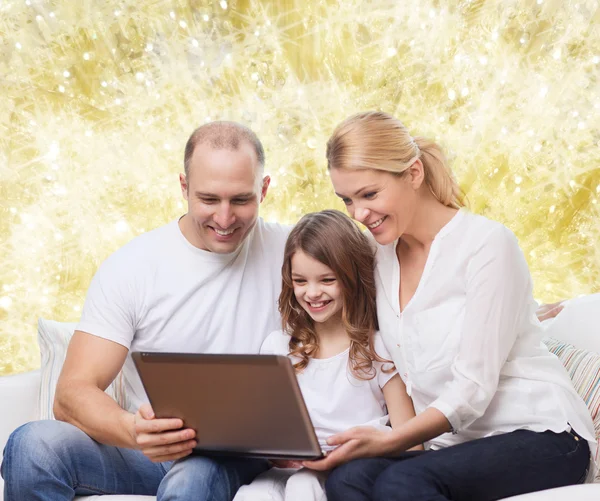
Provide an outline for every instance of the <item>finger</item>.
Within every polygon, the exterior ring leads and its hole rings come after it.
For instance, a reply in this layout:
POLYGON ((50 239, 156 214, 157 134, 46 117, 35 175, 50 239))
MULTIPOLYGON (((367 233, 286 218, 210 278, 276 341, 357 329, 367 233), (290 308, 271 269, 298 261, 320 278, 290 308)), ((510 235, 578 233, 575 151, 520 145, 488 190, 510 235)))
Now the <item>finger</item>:
POLYGON ((193 451, 192 449, 188 449, 188 450, 175 454, 163 456, 159 456, 150 458, 152 462, 159 463, 170 461, 174 461, 190 455, 193 451))
POLYGON ((335 456, 332 460, 331 455, 323 459, 314 461, 306 461, 302 462, 302 466, 313 470, 320 471, 326 471, 334 468, 338 464, 335 460, 335 456))
POLYGON ((197 442, 192 440, 193 441, 188 441, 179 443, 152 447, 145 447, 141 450, 147 457, 152 458, 175 455, 184 452, 188 450, 192 450, 197 444, 197 442))
POLYGON ((178 430, 182 428, 183 424, 182 420, 177 418, 171 418, 167 419, 136 420, 135 427, 136 434, 149 433, 159 433, 174 430, 178 430))
POLYGON ((559 303, 559 304, 546 311, 543 315, 540 316, 540 321, 544 321, 555 317, 564 309, 564 305, 563 305, 559 303))
POLYGON ((350 429, 333 435, 327 439, 327 445, 340 445, 345 443, 352 439, 357 438, 357 435, 361 429, 357 428, 352 428, 350 429))
POLYGON ((150 404, 146 403, 142 404, 138 410, 139 413, 142 418, 147 420, 154 419, 155 416, 152 408, 150 404))
POLYGON ((139 433, 136 438, 136 443, 143 448, 154 446, 162 446, 181 443, 195 438, 194 430, 188 429, 171 432, 153 433, 139 433))

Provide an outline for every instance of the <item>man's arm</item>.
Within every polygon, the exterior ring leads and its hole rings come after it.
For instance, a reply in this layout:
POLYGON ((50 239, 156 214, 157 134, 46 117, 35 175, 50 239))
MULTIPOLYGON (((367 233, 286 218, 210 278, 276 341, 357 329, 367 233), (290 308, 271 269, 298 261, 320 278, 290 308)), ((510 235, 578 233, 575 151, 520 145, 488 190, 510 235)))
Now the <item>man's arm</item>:
POLYGON ((164 461, 177 459, 188 455, 196 444, 194 440, 195 433, 189 429, 181 429, 183 424, 181 419, 155 419, 150 406, 143 406, 135 415, 123 409, 104 392, 122 367, 128 352, 127 348, 117 343, 80 331, 76 331, 69 345, 65 362, 58 381, 54 404, 54 412, 56 419, 73 424, 100 443, 121 447, 140 449, 153 461, 164 461))
POLYGON ((120 447, 135 447, 133 433, 133 415, 123 409, 110 397, 104 391, 116 376, 122 367, 128 352, 127 348, 114 342, 79 331, 75 331, 67 351, 67 355, 57 385, 54 404, 54 412, 56 419, 75 425, 99 442, 120 447))
POLYGON ((563 310, 564 306, 564 301, 559 301, 554 303, 540 305, 536 311, 536 315, 541 323, 542 322, 551 318, 555 317, 563 310))

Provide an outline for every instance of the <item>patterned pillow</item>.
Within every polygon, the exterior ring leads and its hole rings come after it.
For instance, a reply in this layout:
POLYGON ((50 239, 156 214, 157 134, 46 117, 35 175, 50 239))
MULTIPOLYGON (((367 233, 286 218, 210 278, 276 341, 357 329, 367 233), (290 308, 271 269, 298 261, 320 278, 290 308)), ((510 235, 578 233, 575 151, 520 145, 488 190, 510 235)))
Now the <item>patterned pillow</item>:
MULTIPOLYGON (((38 323, 38 340, 41 358, 41 382, 39 400, 40 419, 54 419, 53 405, 56 386, 66 355, 67 348, 77 323, 65 323, 39 318, 38 323)), ((127 399, 124 389, 124 379, 121 371, 105 392, 120 405, 126 409, 127 399)))
POLYGON ((596 437, 600 439, 600 354, 585 350, 579 349, 572 345, 552 338, 545 338, 544 342, 550 351, 558 357, 565 367, 571 379, 576 390, 586 403, 591 414, 595 429, 596 437))
MULTIPOLYGON (((565 367, 571 379, 575 389, 585 402, 592 417, 596 437, 600 448, 600 354, 590 351, 582 349, 578 349, 571 344, 560 341, 550 337, 545 337, 544 341, 550 352, 556 355, 565 367)), ((600 468, 596 472, 594 483, 600 483, 600 468)), ((600 466, 597 456, 596 463, 600 466)))

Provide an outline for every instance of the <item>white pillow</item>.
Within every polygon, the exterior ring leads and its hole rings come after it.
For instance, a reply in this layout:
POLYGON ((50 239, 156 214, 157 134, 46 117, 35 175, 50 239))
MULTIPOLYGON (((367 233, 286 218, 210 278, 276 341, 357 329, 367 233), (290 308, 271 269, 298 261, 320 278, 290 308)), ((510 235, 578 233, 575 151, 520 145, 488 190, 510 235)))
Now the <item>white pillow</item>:
MULTIPOLYGON (((67 323, 39 318, 38 323, 38 340, 41 358, 41 380, 39 400, 40 419, 54 419, 53 405, 56 386, 66 355, 68 345, 76 327, 77 323, 67 323)), ((120 371, 112 384, 106 389, 106 393, 125 409, 126 399, 123 375, 120 371)))
POLYGON ((557 339, 563 342, 571 344, 578 348, 600 353, 600 294, 591 294, 566 301, 564 308, 555 318, 544 321, 542 324, 545 330, 544 335, 547 337, 557 339))

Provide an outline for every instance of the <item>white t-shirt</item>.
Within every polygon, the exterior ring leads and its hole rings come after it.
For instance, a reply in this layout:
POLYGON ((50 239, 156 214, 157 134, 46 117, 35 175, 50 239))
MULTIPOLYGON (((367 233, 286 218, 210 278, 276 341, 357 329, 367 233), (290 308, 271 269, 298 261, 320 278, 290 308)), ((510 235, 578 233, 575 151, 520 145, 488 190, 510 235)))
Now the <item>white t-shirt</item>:
MULTIPOLYGON (((377 372, 372 380, 360 380, 351 373, 349 365, 349 349, 332 357, 325 359, 312 359, 304 370, 297 374, 297 379, 319 442, 323 450, 330 450, 335 448, 326 444, 326 440, 332 435, 356 426, 371 426, 384 430, 389 430, 389 419, 382 390, 385 385, 397 372, 383 372, 382 368, 391 368, 391 364, 374 362, 373 366, 377 372)), ((270 334, 264 342, 260 352, 264 354, 289 355, 289 347, 290 335, 278 330, 270 334)), ((379 334, 375 334, 374 347, 378 355, 385 360, 391 360, 391 356, 386 349, 379 334)), ((293 364, 300 360, 296 357, 290 356, 293 364)))
POLYGON ((378 316, 381 334, 406 385, 418 415, 430 406, 436 408, 446 416, 455 433, 444 434, 430 441, 432 448, 446 447, 470 440, 521 429, 562 432, 570 425, 596 449, 592 421, 586 406, 574 389, 566 371, 560 362, 542 343, 543 330, 535 312, 537 306, 532 295, 532 282, 526 261, 513 233, 501 224, 462 209, 435 236, 417 291, 401 313, 399 307, 400 266, 395 251, 397 242, 384 246, 378 246, 376 271, 378 316))
MULTIPOLYGON (((291 228, 277 224, 266 223, 260 218, 244 242, 233 254, 219 254, 199 249, 188 242, 181 232, 177 220, 137 237, 106 259, 99 268, 91 283, 77 329, 118 343, 133 351, 187 352, 192 353, 258 353, 267 334, 281 325, 276 303, 281 289, 281 270, 285 242, 291 228)), ((134 412, 147 398, 129 354, 123 367, 128 410, 134 412)))

